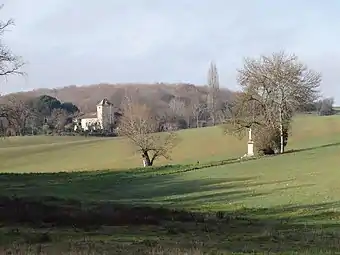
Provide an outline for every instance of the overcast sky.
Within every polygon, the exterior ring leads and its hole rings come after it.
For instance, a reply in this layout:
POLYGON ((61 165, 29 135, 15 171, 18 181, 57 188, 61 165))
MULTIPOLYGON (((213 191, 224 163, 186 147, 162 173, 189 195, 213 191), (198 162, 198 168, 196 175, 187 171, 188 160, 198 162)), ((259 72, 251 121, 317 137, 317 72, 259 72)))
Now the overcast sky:
POLYGON ((323 76, 322 88, 325 96, 334 96, 340 104, 340 0, 322 0, 240 0, 236 1, 222 0, 102 0, 93 1, 85 0, 3 0, 4 9, 0 11, 2 19, 13 17, 17 26, 5 35, 5 41, 12 50, 23 57, 27 63, 25 70, 29 76, 25 78, 11 78, 1 83, 1 93, 44 87, 50 88, 69 85, 84 85, 105 82, 113 83, 124 82, 187 82, 204 85, 210 60, 215 60, 219 71, 222 85, 231 89, 238 89, 235 79, 236 69, 242 65, 242 58, 246 56, 256 56, 274 51, 285 50, 295 53, 312 68, 322 72, 323 76))

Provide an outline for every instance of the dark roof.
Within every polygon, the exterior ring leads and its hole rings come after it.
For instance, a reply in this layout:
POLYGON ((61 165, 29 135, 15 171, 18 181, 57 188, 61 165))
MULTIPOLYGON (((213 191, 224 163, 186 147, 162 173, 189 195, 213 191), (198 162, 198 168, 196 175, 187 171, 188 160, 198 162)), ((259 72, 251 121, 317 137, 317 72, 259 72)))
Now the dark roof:
POLYGON ((100 101, 97 105, 98 106, 105 106, 114 105, 105 98, 104 99, 100 101))

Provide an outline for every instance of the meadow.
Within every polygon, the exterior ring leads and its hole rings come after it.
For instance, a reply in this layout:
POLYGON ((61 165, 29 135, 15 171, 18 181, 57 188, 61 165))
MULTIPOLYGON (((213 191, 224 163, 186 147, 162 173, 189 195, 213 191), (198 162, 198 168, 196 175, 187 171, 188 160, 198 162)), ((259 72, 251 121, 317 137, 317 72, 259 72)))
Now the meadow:
POLYGON ((157 166, 149 169, 137 168, 140 164, 140 159, 131 146, 122 138, 107 139, 72 137, 22 137, 5 139, 0 141, 0 180, 0 217, 2 225, 0 229, 0 244, 4 252, 11 250, 15 254, 71 254, 186 254, 201 254, 206 251, 222 254, 239 254, 243 253, 258 254, 333 254, 340 251, 340 187, 339 183, 340 127, 340 116, 320 117, 310 115, 296 117, 286 154, 243 161, 236 159, 245 153, 247 141, 224 135, 219 127, 180 131, 181 141, 174 150, 172 161, 160 161, 157 166), (36 172, 28 174, 17 173, 36 172))
MULTIPOLYGON (((49 136, 15 137, 0 140, 0 172, 45 172, 70 171, 117 170, 139 167, 142 165, 140 155, 136 153, 136 149, 128 143, 125 139, 119 138, 95 138, 73 137, 49 136)), ((240 140, 234 137, 223 135, 222 129, 218 127, 206 128, 184 130, 179 132, 180 141, 178 145, 173 149, 171 161, 162 160, 155 162, 158 166, 166 164, 190 164, 199 161, 203 163, 243 156, 246 152, 246 148, 247 138, 240 140)), ((339 116, 325 117, 316 117, 312 115, 310 116, 301 116, 294 119, 292 135, 289 141, 288 150, 311 147, 332 143, 337 141, 337 137, 340 131, 339 120, 339 116)))

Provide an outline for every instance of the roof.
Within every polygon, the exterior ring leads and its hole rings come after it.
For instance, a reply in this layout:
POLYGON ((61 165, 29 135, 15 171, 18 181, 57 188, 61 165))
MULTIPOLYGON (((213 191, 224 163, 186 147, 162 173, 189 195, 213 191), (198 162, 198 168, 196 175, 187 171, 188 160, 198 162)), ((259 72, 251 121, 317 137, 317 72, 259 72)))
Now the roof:
POLYGON ((104 99, 100 101, 97 105, 98 106, 105 106, 114 105, 105 98, 104 99))
POLYGON ((96 118, 97 117, 97 113, 95 112, 93 113, 89 113, 81 114, 75 118, 77 119, 92 118, 96 118))

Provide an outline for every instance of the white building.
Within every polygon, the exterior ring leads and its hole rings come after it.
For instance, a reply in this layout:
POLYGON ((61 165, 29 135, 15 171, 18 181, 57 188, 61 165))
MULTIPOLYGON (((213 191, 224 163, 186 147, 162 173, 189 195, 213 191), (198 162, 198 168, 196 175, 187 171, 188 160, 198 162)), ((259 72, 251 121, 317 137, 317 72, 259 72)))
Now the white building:
POLYGON ((115 113, 114 109, 113 104, 108 101, 107 99, 104 99, 98 103, 96 107, 97 107, 97 112, 95 113, 84 115, 80 118, 79 117, 76 121, 78 125, 76 125, 74 129, 76 130, 79 128, 79 124, 80 124, 82 130, 89 130, 90 128, 95 129, 109 130, 114 122, 115 120, 115 113))

